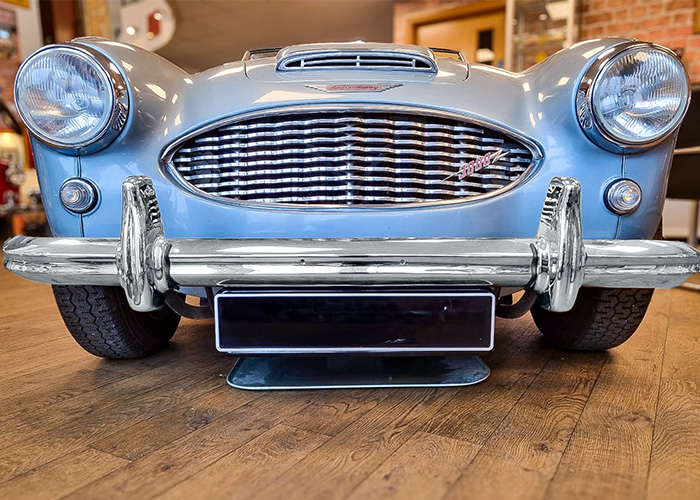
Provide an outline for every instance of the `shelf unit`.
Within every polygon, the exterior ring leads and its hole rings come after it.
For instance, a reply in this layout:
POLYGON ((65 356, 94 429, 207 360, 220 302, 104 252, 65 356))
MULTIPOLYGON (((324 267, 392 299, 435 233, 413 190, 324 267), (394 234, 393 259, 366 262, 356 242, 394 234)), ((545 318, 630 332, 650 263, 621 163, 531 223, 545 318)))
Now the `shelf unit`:
POLYGON ((571 46, 578 39, 580 23, 576 0, 506 0, 506 39, 505 68, 517 72, 522 71, 535 64, 558 50, 571 46))

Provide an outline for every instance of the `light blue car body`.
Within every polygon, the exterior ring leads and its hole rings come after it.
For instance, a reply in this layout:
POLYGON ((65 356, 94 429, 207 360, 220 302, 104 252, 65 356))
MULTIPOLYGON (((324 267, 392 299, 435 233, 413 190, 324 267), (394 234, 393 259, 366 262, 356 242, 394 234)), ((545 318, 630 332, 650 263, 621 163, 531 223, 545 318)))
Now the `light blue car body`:
POLYGON ((547 187, 552 176, 573 176, 582 184, 582 221, 584 238, 650 238, 659 226, 676 133, 654 147, 637 154, 617 154, 601 148, 589 140, 580 127, 575 110, 575 94, 584 72, 603 51, 628 40, 608 39, 585 41, 558 53, 523 73, 516 74, 491 67, 439 58, 439 75, 428 79, 400 71, 336 70, 305 71, 282 75, 275 72, 275 57, 235 62, 192 75, 158 56, 138 48, 93 37, 75 41, 101 52, 119 69, 128 85, 130 105, 126 125, 116 139, 104 149, 90 154, 69 155, 34 140, 33 147, 44 202, 52 231, 57 236, 119 237, 121 216, 121 183, 126 177, 141 174, 152 178, 159 202, 167 238, 457 237, 534 237, 547 187), (197 194, 177 183, 160 160, 166 148, 188 134, 217 121, 243 113, 286 106, 323 104, 344 105, 350 103, 421 107, 458 113, 504 128, 530 140, 541 150, 542 158, 525 181, 496 196, 460 203, 421 207, 369 208, 357 207, 320 208, 256 207, 246 204, 224 203, 197 194), (60 186, 72 176, 91 180, 99 189, 99 204, 90 212, 79 216, 63 208, 58 196, 60 186), (613 179, 630 178, 642 187, 643 200, 637 212, 624 216, 615 215, 604 205, 604 191, 613 179), (306 85, 363 83, 403 84, 383 92, 323 93, 306 85))

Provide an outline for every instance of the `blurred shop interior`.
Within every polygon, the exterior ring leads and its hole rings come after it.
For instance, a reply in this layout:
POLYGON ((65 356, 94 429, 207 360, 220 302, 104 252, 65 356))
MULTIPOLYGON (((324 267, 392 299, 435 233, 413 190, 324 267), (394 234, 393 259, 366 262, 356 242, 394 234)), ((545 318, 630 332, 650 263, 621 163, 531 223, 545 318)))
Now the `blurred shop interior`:
MULTIPOLYGON (((522 71, 580 40, 610 36, 632 37, 665 45, 681 56, 694 82, 700 81, 700 23, 697 0, 0 0, 0 190, 0 230, 4 238, 11 233, 42 234, 48 231, 42 209, 39 188, 32 166, 31 150, 25 129, 17 119, 13 103, 13 79, 23 59, 42 45, 63 42, 76 37, 94 35, 137 45, 156 52, 189 72, 196 72, 240 58, 246 50, 303 43, 358 40, 401 43, 457 49, 471 62, 487 64, 513 71, 522 71)), ((684 239, 692 236, 693 213, 697 213, 697 201, 669 199, 664 216, 665 237, 684 239)))

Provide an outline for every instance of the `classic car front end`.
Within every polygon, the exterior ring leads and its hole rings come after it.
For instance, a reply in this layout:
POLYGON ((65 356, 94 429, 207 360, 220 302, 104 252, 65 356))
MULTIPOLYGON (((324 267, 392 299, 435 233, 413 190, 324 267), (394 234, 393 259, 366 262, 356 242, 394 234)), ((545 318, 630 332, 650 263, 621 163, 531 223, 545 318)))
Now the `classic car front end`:
POLYGON ((431 353, 487 351, 493 347, 493 314, 512 318, 531 310, 539 329, 556 344, 573 349, 608 349, 626 340, 639 325, 654 288, 675 286, 700 269, 700 253, 685 244, 653 240, 659 226, 676 132, 689 103, 689 83, 678 57, 662 47, 626 39, 590 40, 560 52, 520 75, 467 62, 454 52, 410 46, 359 43, 306 45, 249 53, 243 60, 191 75, 146 50, 102 39, 88 38, 42 49, 26 60, 17 77, 16 101, 23 119, 33 134, 34 154, 53 238, 13 238, 4 245, 5 266, 25 278, 52 284, 68 329, 89 352, 108 357, 137 357, 160 349, 174 333, 180 315, 200 314, 177 300, 177 294, 199 295, 216 316, 218 348, 234 353, 431 353), (285 337, 268 333, 267 325, 297 324, 285 337), (510 296, 525 289, 520 302, 509 306, 510 296), (356 326, 333 336, 340 323, 356 326), (614 314, 601 315, 600 305, 608 305, 614 314))

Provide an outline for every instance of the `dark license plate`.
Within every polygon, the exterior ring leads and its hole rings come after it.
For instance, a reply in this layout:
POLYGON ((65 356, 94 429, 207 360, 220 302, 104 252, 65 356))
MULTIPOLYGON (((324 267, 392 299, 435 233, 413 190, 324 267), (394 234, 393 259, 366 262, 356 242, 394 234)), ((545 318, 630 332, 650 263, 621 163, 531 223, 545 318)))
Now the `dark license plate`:
POLYGON ((490 290, 404 291, 374 289, 359 291, 272 291, 230 290, 217 294, 215 300, 217 350, 239 354, 322 354, 333 353, 388 354, 471 352, 490 351, 493 346, 493 330, 495 306, 495 296, 490 290))

